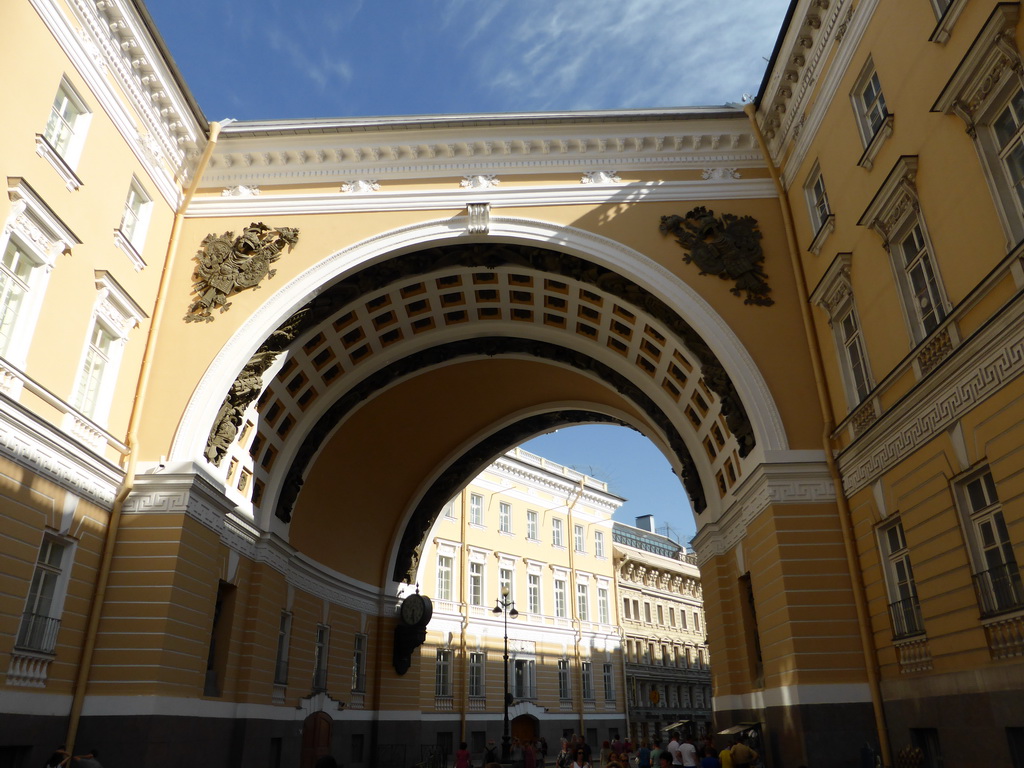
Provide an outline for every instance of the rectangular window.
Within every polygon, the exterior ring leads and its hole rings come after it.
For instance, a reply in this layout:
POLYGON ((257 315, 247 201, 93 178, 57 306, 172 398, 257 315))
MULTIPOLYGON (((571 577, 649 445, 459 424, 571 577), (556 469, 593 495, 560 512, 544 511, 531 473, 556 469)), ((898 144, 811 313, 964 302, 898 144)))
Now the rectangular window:
POLYGON ((556 547, 564 547, 563 528, 563 520, 559 518, 552 518, 552 545, 556 547))
POLYGON ((645 620, 648 624, 652 623, 652 616, 651 607, 650 603, 644 602, 644 612, 645 620))
POLYGON ((596 557, 601 558, 605 557, 605 539, 603 531, 595 531, 594 546, 594 553, 596 557))
POLYGON ((141 251, 144 244, 152 207, 152 201, 136 178, 132 178, 119 227, 120 231, 136 251, 141 251))
POLYGON ((557 664, 558 674, 559 700, 569 700, 571 697, 571 684, 569 670, 569 661, 563 658, 558 660, 557 664))
POLYGON ((469 697, 484 698, 484 671, 485 657, 483 652, 470 652, 469 657, 469 697))
POLYGON ((576 524, 578 525, 574 525, 574 547, 577 552, 585 552, 584 526, 576 524))
POLYGON ((89 111, 70 83, 64 80, 60 85, 51 106, 51 110, 42 136, 52 149, 70 166, 75 165, 79 158, 84 140, 85 129, 88 123, 89 111))
POLYGON ((676 620, 675 611, 674 607, 669 607, 669 612, 670 626, 675 628, 676 624, 676 620))
POLYGON ((816 166, 812 172, 805 187, 805 192, 809 208, 812 227, 816 234, 821 231, 832 215, 826 189, 821 171, 816 166))
POLYGON ((275 666, 274 683, 278 685, 287 685, 289 660, 289 648, 292 617, 291 613, 287 611, 282 611, 279 622, 279 630, 275 666))
POLYGON ((945 310, 934 268, 931 254, 919 221, 898 241, 898 251, 901 257, 901 268, 903 273, 901 281, 907 307, 911 314, 915 329, 915 341, 920 341, 936 329, 945 317, 945 310))
POLYGON ((974 583, 982 615, 990 616, 1024 608, 1024 590, 993 477, 986 467, 958 483, 957 494, 974 570, 974 583))
POLYGON ((469 565, 469 597, 471 605, 479 606, 483 605, 483 572, 484 566, 482 563, 472 562, 469 565))
POLYGON ((445 555, 439 555, 437 562, 437 598, 440 600, 452 600, 452 595, 453 563, 453 558, 445 555))
POLYGON ((577 596, 578 618, 581 620, 589 620, 588 602, 588 588, 586 584, 577 584, 577 596))
POLYGON ((615 699, 614 679, 613 666, 611 663, 603 663, 603 677, 604 695, 606 701, 614 701, 615 699))
POLYGON ((996 139, 1000 163, 1018 210, 1024 210, 1024 140, 1024 90, 1017 90, 995 120, 992 126, 996 139))
POLYGON ((483 526, 483 497, 480 495, 475 493, 470 495, 470 524, 483 526))
POLYGON ((869 144, 882 126, 889 114, 878 76, 871 63, 863 74, 854 94, 854 103, 865 146, 869 144))
POLYGON ((49 536, 45 536, 40 547, 16 643, 17 648, 49 654, 55 652, 66 587, 69 554, 71 550, 70 545, 49 536))
POLYGON ((436 653, 435 672, 435 697, 452 697, 452 651, 448 649, 437 649, 436 653))
POLYGON ((527 538, 535 541, 539 539, 539 516, 537 512, 532 510, 527 510, 527 538))
POLYGON ((357 633, 354 637, 351 691, 355 692, 365 692, 366 688, 366 659, 368 636, 362 633, 357 633))
POLYGON ((628 598, 624 598, 623 603, 623 615, 625 619, 631 619, 630 602, 628 598))
POLYGON ((855 395, 857 403, 863 401, 871 389, 859 320, 852 301, 838 319, 839 339, 841 343, 844 359, 848 374, 849 386, 855 395))
POLYGON ((513 673, 513 693, 516 698, 521 699, 532 699, 536 697, 535 671, 535 661, 532 659, 516 659, 514 662, 513 673))
POLYGON ((564 579, 556 579, 554 583, 555 611, 556 617, 562 618, 566 618, 567 614, 567 606, 566 583, 564 579))
POLYGON ((598 599, 598 622, 605 624, 610 624, 609 592, 607 588, 599 587, 597 591, 598 599))
POLYGON ((329 626, 318 624, 316 628, 314 650, 313 683, 312 687, 314 692, 322 692, 327 690, 327 679, 329 636, 329 626))
POLYGON ((101 322, 94 321, 73 405, 86 416, 92 417, 97 413, 101 394, 111 367, 112 352, 115 342, 115 336, 101 322))
POLYGON ((693 614, 693 628, 695 632, 700 632, 700 618, 699 613, 695 611, 693 614))
POLYGON ((640 613, 638 600, 632 600, 633 612, 634 619, 639 622, 641 614, 640 613))
POLYGON ((454 501, 450 501, 444 506, 442 514, 444 518, 449 519, 455 519, 455 506, 454 501))
POLYGON ((898 520, 880 533, 883 545, 883 553, 885 557, 885 573, 891 600, 889 607, 894 639, 920 634, 924 631, 914 579, 902 524, 898 520))
POLYGON ((506 568, 499 568, 499 590, 502 594, 506 588, 510 599, 514 599, 513 584, 513 570, 506 568))
POLYGON ((511 509, 511 504, 504 502, 499 502, 499 530, 502 532, 512 532, 511 509))
POLYGON ((664 625, 664 607, 661 605, 657 605, 657 617, 659 625, 664 625))
POLYGON ((528 609, 529 613, 540 614, 540 575, 536 574, 528 574, 528 609))
POLYGON ((0 355, 7 356, 13 338, 16 322, 29 289, 29 282, 32 271, 36 265, 17 241, 12 238, 7 242, 0 265, 0 355))
POLYGON ((592 662, 585 661, 581 663, 582 691, 584 700, 592 701, 594 698, 592 662))

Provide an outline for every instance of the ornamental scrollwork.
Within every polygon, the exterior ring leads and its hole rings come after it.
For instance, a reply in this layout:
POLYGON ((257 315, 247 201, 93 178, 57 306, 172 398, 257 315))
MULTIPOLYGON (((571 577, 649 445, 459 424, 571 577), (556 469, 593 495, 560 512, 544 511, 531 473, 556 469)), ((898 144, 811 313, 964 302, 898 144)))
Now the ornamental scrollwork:
POLYGON ((250 288, 256 289, 264 278, 271 278, 277 273, 270 265, 278 260, 285 249, 292 250, 298 239, 299 229, 289 227, 271 228, 260 222, 251 224, 236 238, 232 231, 219 235, 213 233, 204 238, 195 257, 196 265, 193 275, 192 291, 196 297, 184 317, 185 322, 210 322, 214 319, 213 310, 216 306, 224 313, 231 305, 229 298, 241 291, 250 288))
POLYGON ((661 233, 675 235, 680 246, 689 252, 683 256, 684 263, 696 263, 701 275, 712 274, 724 280, 732 280, 736 283, 729 291, 737 296, 746 293, 743 303, 769 306, 775 302, 768 295, 771 289, 766 281, 767 276, 762 269, 764 254, 760 244, 762 236, 753 217, 728 214, 718 217, 709 209, 699 205, 684 216, 662 216, 660 227, 661 233))

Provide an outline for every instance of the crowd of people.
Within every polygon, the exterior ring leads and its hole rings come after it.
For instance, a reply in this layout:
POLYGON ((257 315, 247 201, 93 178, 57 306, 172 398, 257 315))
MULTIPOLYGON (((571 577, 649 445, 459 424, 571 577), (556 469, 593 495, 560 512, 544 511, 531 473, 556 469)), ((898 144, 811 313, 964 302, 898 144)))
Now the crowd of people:
MULTIPOLYGON (((758 768, 761 764, 759 754, 738 736, 728 745, 716 745, 711 735, 699 741, 674 731, 670 740, 663 747, 660 739, 642 739, 635 744, 616 735, 612 740, 604 742, 597 752, 578 734, 561 740, 560 749, 554 756, 554 768, 758 768)), ((514 768, 547 768, 548 744, 543 738, 536 741, 513 739, 510 746, 510 755, 514 768)), ((499 766, 500 750, 494 741, 490 741, 484 757, 484 768, 499 766)), ((455 768, 472 768, 473 762, 464 742, 456 754, 455 768)))

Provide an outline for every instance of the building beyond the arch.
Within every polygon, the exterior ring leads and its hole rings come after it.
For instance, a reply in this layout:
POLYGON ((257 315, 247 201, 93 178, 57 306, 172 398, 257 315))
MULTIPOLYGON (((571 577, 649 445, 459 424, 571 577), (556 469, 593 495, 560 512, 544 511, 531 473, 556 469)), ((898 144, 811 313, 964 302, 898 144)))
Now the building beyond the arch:
POLYGON ((352 767, 396 759, 378 750, 405 721, 430 719, 393 661, 400 592, 422 566, 427 536, 444 504, 495 459, 528 438, 571 423, 614 423, 638 429, 665 454, 693 501, 712 670, 714 729, 761 723, 768 765, 854 766, 871 750, 888 766, 919 751, 922 764, 1024 764, 1024 616, 1023 393, 1024 89, 1019 3, 977 0, 793 0, 758 97, 749 105, 604 112, 206 123, 139 0, 14 0, 5 7, 1 65, 16 76, 0 134, 8 196, 0 206, 0 710, 0 764, 40 763, 59 742, 98 747, 112 764, 165 765, 204 755, 209 764, 307 766, 328 749, 352 767))

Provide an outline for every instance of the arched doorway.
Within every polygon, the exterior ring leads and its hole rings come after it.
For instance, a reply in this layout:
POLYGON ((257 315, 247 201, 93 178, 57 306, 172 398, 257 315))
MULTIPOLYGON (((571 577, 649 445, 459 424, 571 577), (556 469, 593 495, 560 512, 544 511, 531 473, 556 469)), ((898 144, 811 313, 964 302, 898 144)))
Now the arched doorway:
POLYGON ((315 712, 307 717, 303 723, 300 762, 300 768, 313 768, 319 758, 331 752, 332 730, 333 722, 330 716, 323 712, 315 712))
POLYGON ((524 714, 516 717, 511 721, 511 735, 513 739, 518 739, 520 743, 535 743, 539 736, 538 723, 537 718, 531 715, 524 714))

